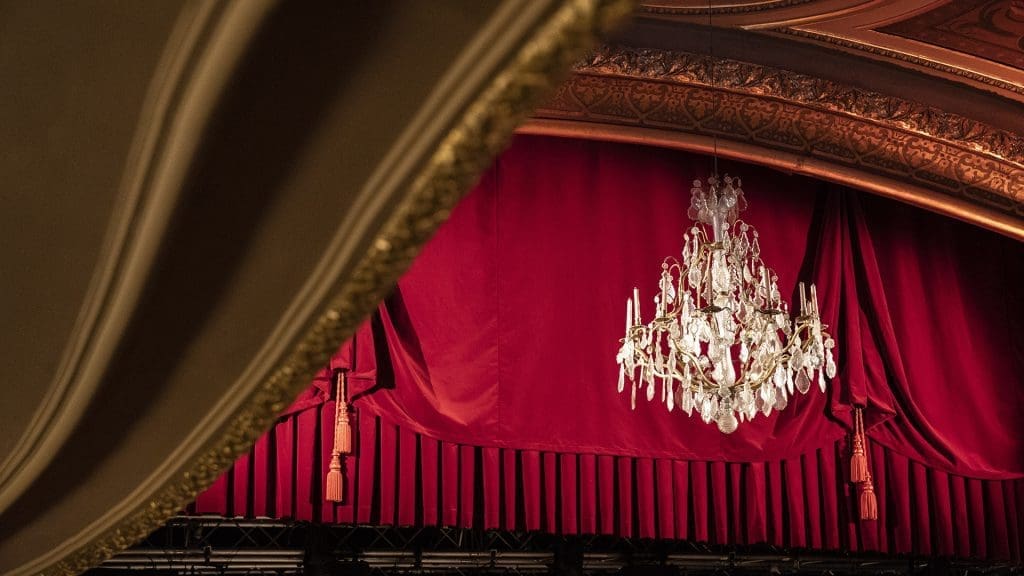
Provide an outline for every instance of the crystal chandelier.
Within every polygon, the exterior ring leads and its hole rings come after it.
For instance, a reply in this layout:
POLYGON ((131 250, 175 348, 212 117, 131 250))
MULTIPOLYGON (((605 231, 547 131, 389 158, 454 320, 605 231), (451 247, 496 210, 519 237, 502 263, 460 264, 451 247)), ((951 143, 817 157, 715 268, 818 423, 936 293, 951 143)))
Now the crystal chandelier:
POLYGON ((626 332, 617 356, 619 393, 630 382, 631 406, 635 410, 637 390, 643 388, 648 401, 653 400, 660 383, 661 399, 671 413, 677 407, 689 416, 696 410, 705 423, 716 422, 721 433, 732 433, 741 422, 785 408, 795 389, 805 394, 815 379, 821 391, 837 371, 832 352, 835 344, 821 322, 815 285, 808 292, 800 282, 800 314, 791 321, 787 304, 781 300, 776 274, 761 261, 757 230, 737 217, 746 206, 740 180, 726 176, 722 182, 715 176, 708 178, 706 191, 699 180, 694 182, 689 216, 696 224, 684 234, 681 262, 670 256, 662 263, 658 294, 654 298, 655 317, 647 324, 642 323, 638 288, 626 302, 626 332))

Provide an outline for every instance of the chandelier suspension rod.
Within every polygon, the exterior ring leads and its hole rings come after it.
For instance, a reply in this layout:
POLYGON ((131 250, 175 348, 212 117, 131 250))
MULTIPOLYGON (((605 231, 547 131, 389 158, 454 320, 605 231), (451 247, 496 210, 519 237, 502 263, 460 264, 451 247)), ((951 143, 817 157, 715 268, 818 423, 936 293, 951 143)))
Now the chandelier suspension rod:
POLYGON ((710 77, 711 90, 713 99, 712 131, 713 139, 713 175, 718 176, 717 131, 713 124, 718 115, 719 105, 718 99, 714 95, 714 91, 716 87, 716 64, 714 56, 714 28, 712 24, 712 12, 713 14, 712 0, 708 0, 708 21, 709 43, 710 77))

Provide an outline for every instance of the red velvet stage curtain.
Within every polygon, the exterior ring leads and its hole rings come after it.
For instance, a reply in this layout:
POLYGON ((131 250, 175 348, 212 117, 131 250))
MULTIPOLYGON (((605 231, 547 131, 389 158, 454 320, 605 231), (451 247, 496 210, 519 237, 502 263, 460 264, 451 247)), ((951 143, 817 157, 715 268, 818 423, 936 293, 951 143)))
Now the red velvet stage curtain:
POLYGON ((855 491, 848 478, 849 452, 844 440, 788 459, 751 462, 731 462, 568 453, 464 445, 443 441, 402 428, 364 410, 359 413, 356 439, 358 456, 345 458, 346 492, 343 504, 324 501, 323 489, 332 437, 334 400, 288 416, 258 442, 254 450, 198 498, 191 511, 234 516, 288 518, 306 521, 400 525, 436 525, 547 531, 570 534, 611 534, 648 538, 681 538, 720 544, 768 543, 782 547, 926 554, 1021 561, 1024 529, 1024 480, 985 480, 950 474, 927 466, 870 440, 871 469, 879 499, 878 521, 858 521, 855 491))
POLYGON ((786 410, 745 423, 732 435, 643 399, 631 413, 628 397, 615 394, 615 352, 623 331, 624 301, 636 284, 650 303, 662 257, 679 252, 691 179, 705 177, 711 162, 705 157, 637 146, 521 136, 459 206, 374 318, 331 364, 353 370, 358 418, 357 455, 346 459, 349 496, 340 507, 321 500, 331 434, 328 369, 269 436, 197 502, 197 510, 344 522, 431 523, 688 538, 724 543, 769 542, 786 546, 948 554, 1021 559, 1024 441, 1014 420, 1024 407, 1021 286, 1024 251, 1017 243, 948 219, 829 185, 752 166, 722 164, 722 171, 743 176, 750 208, 742 217, 760 231, 763 259, 778 273, 783 293, 794 294, 798 279, 818 284, 823 315, 838 343, 839 374, 826 393, 794 397, 786 410), (864 406, 880 520, 858 522, 845 438, 854 406, 864 406))

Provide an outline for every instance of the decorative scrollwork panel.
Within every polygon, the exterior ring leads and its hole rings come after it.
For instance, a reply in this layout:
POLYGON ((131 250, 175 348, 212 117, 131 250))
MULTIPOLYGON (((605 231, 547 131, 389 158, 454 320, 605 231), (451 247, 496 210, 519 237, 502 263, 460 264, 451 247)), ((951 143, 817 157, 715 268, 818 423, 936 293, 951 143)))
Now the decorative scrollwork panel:
POLYGON ((660 50, 605 47, 577 66, 573 77, 535 114, 535 118, 675 131, 777 150, 913 185, 989 212, 996 211, 1019 232, 1024 230, 1024 137, 977 121, 892 96, 878 94, 816 78, 743 62, 718 60, 713 63, 708 57, 660 50))

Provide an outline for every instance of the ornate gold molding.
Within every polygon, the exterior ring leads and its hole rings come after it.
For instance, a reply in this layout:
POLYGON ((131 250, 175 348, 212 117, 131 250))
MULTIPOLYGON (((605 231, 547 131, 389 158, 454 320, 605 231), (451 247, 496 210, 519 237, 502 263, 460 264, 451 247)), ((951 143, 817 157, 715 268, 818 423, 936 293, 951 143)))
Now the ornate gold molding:
POLYGON ((683 132, 761 147, 804 157, 839 168, 906 183, 914 189, 933 191, 951 202, 948 212, 934 197, 918 204, 962 217, 965 202, 987 215, 973 221, 1024 239, 1024 139, 1020 135, 904 99, 883 95, 804 75, 743 62, 715 60, 713 84, 710 57, 661 50, 603 47, 575 67, 575 74, 534 116, 540 118, 683 132), (1000 223, 987 216, 996 213, 1000 223))
POLYGON ((112 530, 100 534, 59 562, 43 570, 44 574, 75 574, 96 565, 150 533, 206 488, 269 426, 292 398, 308 385, 313 376, 380 301, 480 173, 502 149, 518 124, 528 115, 540 97, 548 93, 600 32, 626 16, 632 8, 632 0, 566 0, 544 25, 524 38, 522 47, 461 115, 421 170, 394 213, 384 223, 367 253, 359 260, 352 275, 284 361, 245 401, 215 442, 205 447, 182 475, 166 482, 151 500, 131 513, 112 530))

